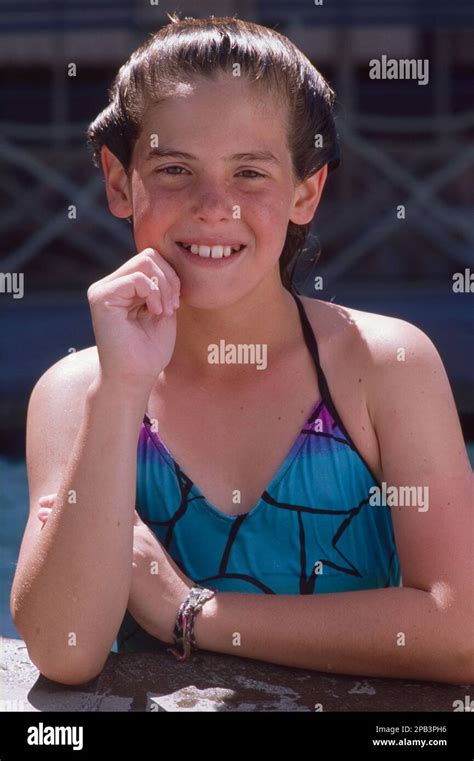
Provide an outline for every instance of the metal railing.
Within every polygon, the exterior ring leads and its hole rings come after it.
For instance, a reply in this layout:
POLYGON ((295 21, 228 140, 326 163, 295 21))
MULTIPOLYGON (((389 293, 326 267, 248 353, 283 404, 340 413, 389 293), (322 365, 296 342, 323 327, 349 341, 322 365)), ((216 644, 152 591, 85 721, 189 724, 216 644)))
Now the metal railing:
POLYGON ((297 24, 324 26, 395 26, 414 25, 427 28, 440 27, 459 27, 467 25, 474 25, 474 6, 471 0, 456 0, 450 3, 443 0, 381 0, 322 0, 322 5, 316 0, 257 0, 256 12, 262 23, 273 21, 285 24, 297 24))

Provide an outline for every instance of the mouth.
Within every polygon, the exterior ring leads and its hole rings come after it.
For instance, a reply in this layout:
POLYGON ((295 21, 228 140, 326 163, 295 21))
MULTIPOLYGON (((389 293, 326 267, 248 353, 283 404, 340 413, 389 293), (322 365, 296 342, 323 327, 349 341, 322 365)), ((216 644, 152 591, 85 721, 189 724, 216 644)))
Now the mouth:
POLYGON ((230 259, 234 258, 246 248, 246 244, 235 244, 231 243, 225 244, 202 244, 181 242, 177 241, 178 247, 196 259, 210 260, 215 261, 225 259, 230 259))

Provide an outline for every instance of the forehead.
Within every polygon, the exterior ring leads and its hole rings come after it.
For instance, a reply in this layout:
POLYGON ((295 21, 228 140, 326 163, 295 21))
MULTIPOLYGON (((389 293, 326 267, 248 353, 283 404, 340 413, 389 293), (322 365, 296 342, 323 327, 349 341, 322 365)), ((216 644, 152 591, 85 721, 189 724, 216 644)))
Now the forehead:
POLYGON ((258 141, 267 144, 286 143, 286 113, 281 96, 250 82, 244 77, 235 77, 224 73, 215 79, 199 77, 192 80, 178 83, 171 94, 159 103, 152 103, 146 108, 142 121, 138 149, 149 147, 150 135, 157 135, 159 139, 191 142, 196 146, 202 144, 217 146, 232 143, 235 148, 236 140, 240 144, 258 141))

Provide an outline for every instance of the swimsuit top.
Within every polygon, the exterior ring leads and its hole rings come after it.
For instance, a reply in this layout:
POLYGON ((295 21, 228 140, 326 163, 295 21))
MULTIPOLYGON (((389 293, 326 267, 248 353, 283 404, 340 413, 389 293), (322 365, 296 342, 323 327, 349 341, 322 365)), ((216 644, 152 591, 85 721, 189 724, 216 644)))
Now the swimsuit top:
MULTIPOLYGON (((334 405, 320 361, 316 339, 300 299, 292 293, 297 303, 305 341, 315 363, 321 397, 312 407, 302 429, 284 460, 254 507, 243 515, 230 515, 222 512, 209 502, 175 460, 145 414, 138 440, 136 510, 184 573, 196 583, 221 591, 274 594, 314 594, 398 586, 402 583, 389 506, 369 504, 370 489, 380 485, 349 435, 334 405)), ((118 651, 152 650, 163 644, 142 629, 127 610, 117 637, 118 651)))

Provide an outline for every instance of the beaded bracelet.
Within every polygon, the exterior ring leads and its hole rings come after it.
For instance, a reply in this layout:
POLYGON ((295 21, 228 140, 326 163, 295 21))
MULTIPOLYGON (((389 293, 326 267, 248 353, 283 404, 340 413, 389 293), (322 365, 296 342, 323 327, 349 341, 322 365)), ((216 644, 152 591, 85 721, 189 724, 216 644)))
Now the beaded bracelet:
POLYGON ((194 618, 206 601, 213 598, 216 594, 216 590, 205 588, 197 584, 190 589, 186 598, 181 604, 176 618, 173 636, 176 648, 168 648, 168 652, 172 653, 178 661, 183 661, 188 658, 193 650, 197 649, 194 633, 194 618))

